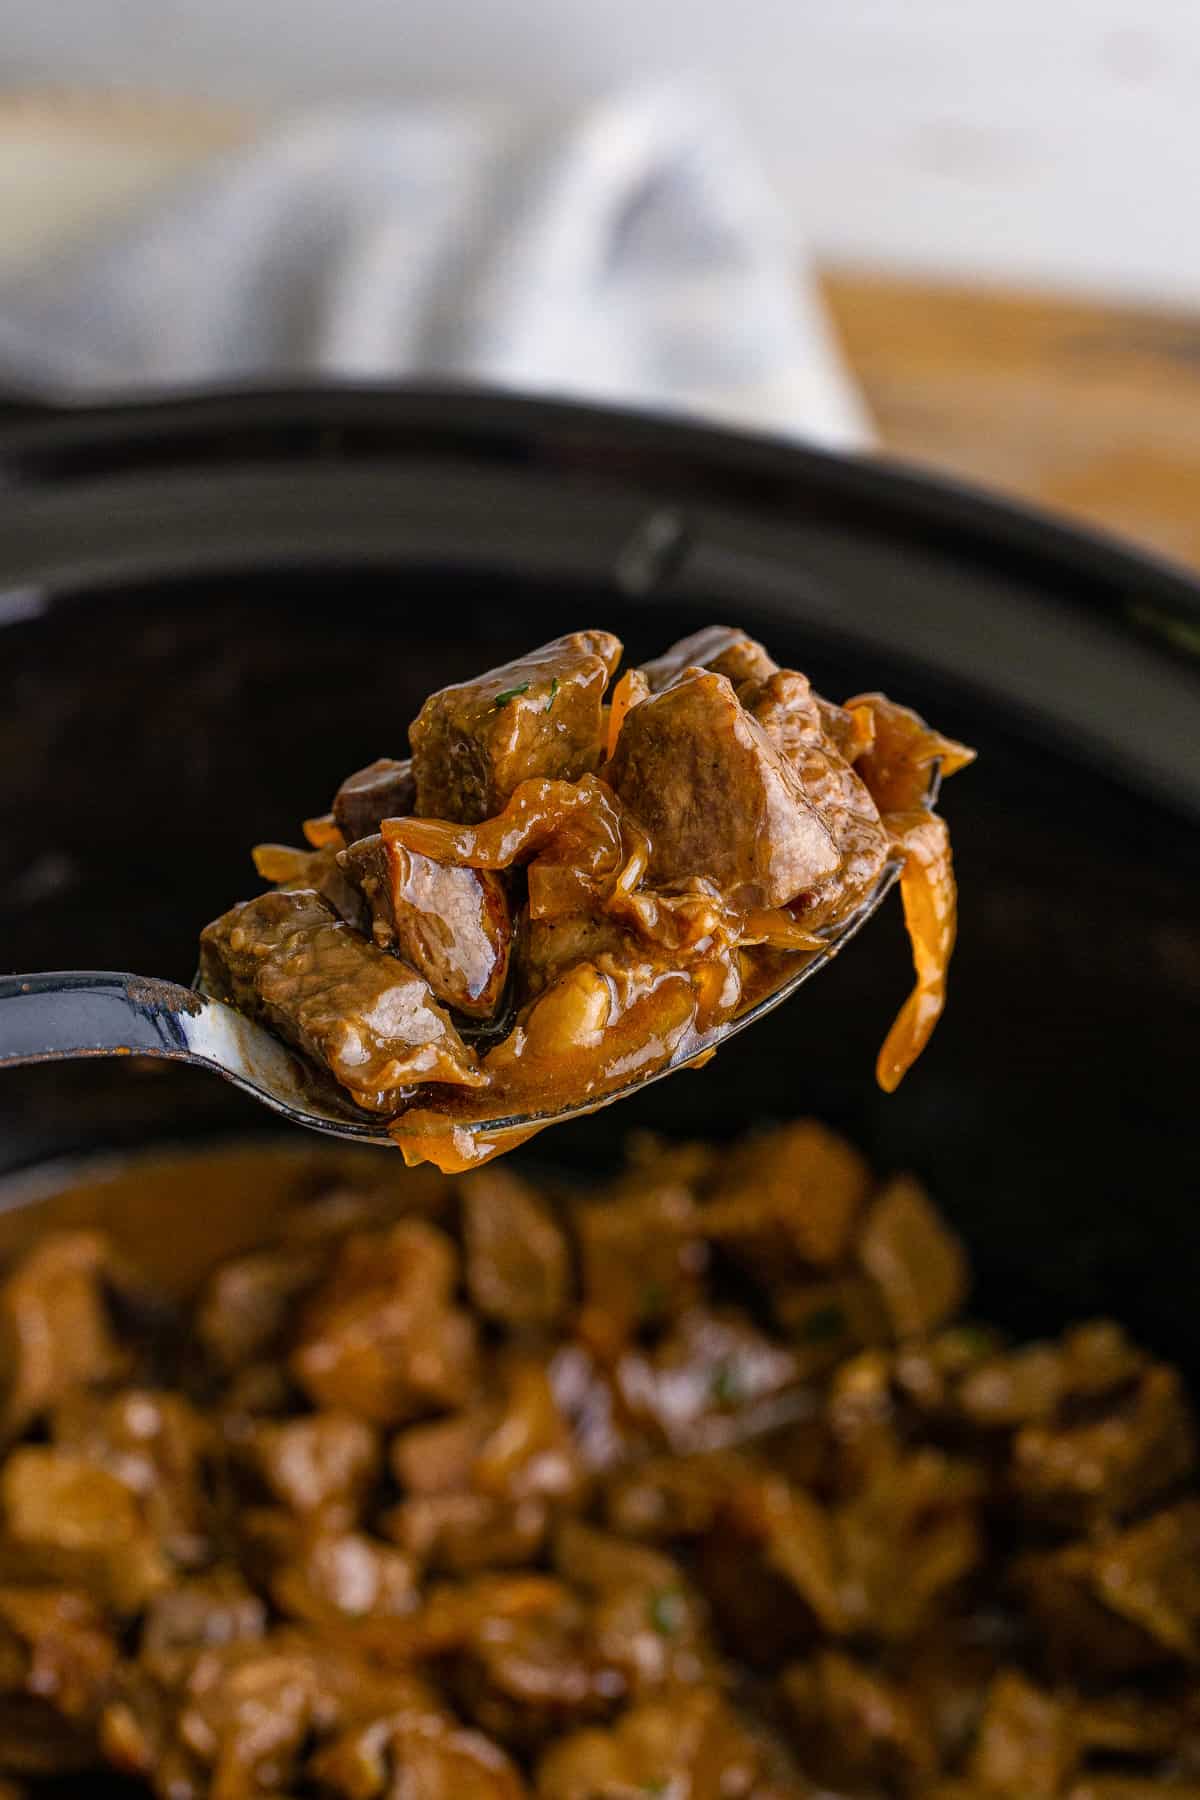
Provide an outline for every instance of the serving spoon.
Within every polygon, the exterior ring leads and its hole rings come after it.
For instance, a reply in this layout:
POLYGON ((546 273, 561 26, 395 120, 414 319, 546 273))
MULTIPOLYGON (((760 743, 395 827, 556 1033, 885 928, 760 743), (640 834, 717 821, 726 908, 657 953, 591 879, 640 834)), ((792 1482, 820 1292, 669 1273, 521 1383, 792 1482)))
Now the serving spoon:
MULTIPOLYGON (((216 1073, 289 1121, 332 1136, 367 1144, 392 1145, 385 1118, 373 1118, 341 1100, 334 1084, 297 1051, 230 1006, 195 988, 126 973, 76 970, 0 976, 0 1068, 92 1057, 145 1056, 189 1064, 216 1073)), ((711 1054, 717 1047, 779 1006, 832 960, 876 911, 898 878, 900 862, 886 864, 874 889, 857 908, 827 934, 824 948, 806 955, 793 973, 747 1008, 661 1066, 624 1084, 569 1105, 531 1114, 456 1121, 459 1129, 483 1137, 522 1133, 598 1110, 711 1054)))

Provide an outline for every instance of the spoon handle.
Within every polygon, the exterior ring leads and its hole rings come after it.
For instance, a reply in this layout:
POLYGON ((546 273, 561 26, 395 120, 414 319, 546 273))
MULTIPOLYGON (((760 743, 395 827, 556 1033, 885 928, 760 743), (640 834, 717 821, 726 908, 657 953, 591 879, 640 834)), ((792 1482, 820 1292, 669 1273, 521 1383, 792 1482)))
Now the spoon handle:
POLYGON ((111 971, 53 971, 0 977, 0 1067, 89 1056, 133 1054, 185 1059, 191 1055, 185 1019, 205 1004, 192 990, 159 980, 111 971))

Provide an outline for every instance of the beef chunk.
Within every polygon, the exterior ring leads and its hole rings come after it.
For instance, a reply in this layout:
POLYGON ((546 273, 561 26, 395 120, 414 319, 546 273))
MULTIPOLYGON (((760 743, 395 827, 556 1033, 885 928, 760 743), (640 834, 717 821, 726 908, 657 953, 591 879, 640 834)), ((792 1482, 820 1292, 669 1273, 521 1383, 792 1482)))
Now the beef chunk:
POLYGON ((439 1571, 462 1573, 493 1566, 516 1566, 529 1562, 540 1550, 554 1508, 574 1502, 583 1486, 583 1474, 569 1422, 561 1412, 547 1373, 539 1363, 523 1356, 506 1367, 501 1398, 449 1420, 412 1428, 394 1440, 391 1456, 393 1470, 409 1495, 383 1520, 384 1529, 412 1554, 439 1571))
POLYGON ((389 1511, 381 1525, 411 1557, 424 1567, 443 1574, 468 1574, 492 1568, 517 1568, 532 1563, 542 1549, 549 1521, 547 1504, 536 1496, 512 1502, 473 1492, 456 1492, 412 1497, 389 1511))
POLYGON ((760 1277, 772 1285, 806 1267, 828 1268, 840 1262, 848 1250, 853 1231, 873 1184, 867 1161, 845 1141, 815 1121, 806 1120, 755 1136, 734 1148, 722 1162, 700 1221, 705 1236, 731 1248, 760 1277))
POLYGON ((797 1800, 811 1790, 786 1763, 781 1752, 759 1733, 751 1733, 717 1690, 697 1688, 632 1708, 612 1731, 591 1728, 575 1733, 548 1751, 539 1764, 537 1788, 542 1800, 593 1800, 640 1795, 697 1796, 697 1800, 728 1796, 746 1800, 797 1800))
POLYGON ((1051 1694, 1039 1690, 1013 1670, 998 1676, 991 1690, 970 1766, 971 1775, 987 1792, 1017 1800, 1057 1796, 1074 1771, 1079 1753, 1071 1708, 1051 1694))
POLYGON ((32 1775, 67 1773, 95 1765, 98 1718, 117 1660, 117 1648, 89 1596, 67 1588, 0 1588, 0 1768, 32 1775))
POLYGON ((626 1177, 599 1198, 578 1204, 574 1220, 591 1331, 601 1331, 607 1342, 618 1344, 639 1326, 675 1318, 696 1304, 708 1260, 696 1201, 690 1186, 668 1174, 626 1177))
POLYGON ((831 917, 841 917, 874 887, 889 854, 889 837, 871 793, 829 733, 833 711, 813 693, 807 677, 797 671, 779 670, 760 683, 743 685, 738 694, 759 725, 797 775, 810 802, 817 810, 839 853, 840 865, 833 879, 811 897, 803 915, 806 923, 818 924, 831 917))
POLYGON ((602 697, 622 651, 619 641, 606 631, 574 632, 470 682, 445 688, 427 699, 410 731, 419 814, 471 824, 499 813, 520 782, 536 778, 574 780, 597 767, 602 750, 602 697))
POLYGON ((176 1690, 135 1671, 104 1713, 102 1744, 112 1766, 151 1781, 161 1800, 248 1800, 251 1796, 291 1793, 313 1741, 336 1730, 360 1705, 385 1704, 380 1686, 360 1664, 313 1639, 278 1630, 260 1641, 239 1641, 205 1650, 193 1660, 176 1690))
POLYGON ((177 1584, 152 1597, 144 1616, 139 1653, 148 1668, 170 1682, 181 1679, 195 1658, 207 1649, 263 1638, 267 1628, 267 1610, 263 1601, 232 1568, 218 1567, 207 1575, 177 1584))
POLYGON ((703 1680, 719 1681, 718 1665, 710 1636, 707 1606, 678 1563, 672 1558, 568 1519, 556 1535, 553 1553, 556 1568, 587 1595, 593 1606, 591 1631, 601 1658, 621 1670, 631 1696, 643 1699, 663 1689, 691 1685, 703 1680))
POLYGON ((618 1387, 625 1412, 657 1441, 684 1453, 724 1447, 789 1416, 788 1393, 799 1377, 797 1359, 792 1351, 771 1341, 739 1312, 695 1309, 683 1314, 652 1351, 630 1350, 621 1358, 617 1370, 618 1387))
POLYGON ((786 1721, 804 1768, 830 1787, 854 1791, 861 1786, 906 1792, 932 1778, 938 1768, 938 1755, 931 1725, 918 1698, 900 1684, 839 1651, 828 1650, 785 1670, 782 1685, 786 1721))
POLYGON ((93 1232, 75 1231, 53 1235, 34 1249, 0 1287, 0 1358, 4 1391, 0 1430, 15 1435, 49 1407, 77 1388, 109 1381, 128 1371, 129 1360, 116 1339, 103 1289, 108 1250, 102 1237, 93 1232))
POLYGON ((474 1724, 519 1754, 529 1754, 562 1730, 609 1716, 628 1690, 622 1669, 604 1654, 591 1633, 589 1610, 564 1589, 562 1602, 552 1610, 506 1619, 494 1617, 470 1638, 460 1655, 457 1688, 460 1705, 474 1724))
POLYGON ((1200 1500, 1189 1499, 1100 1544, 1093 1553, 1091 1583, 1094 1593, 1114 1612, 1140 1628, 1167 1651, 1192 1662, 1200 1660, 1200 1500))
POLYGON ((552 1325, 561 1318, 570 1296, 571 1267, 567 1241, 545 1201, 527 1182, 503 1169, 487 1169, 465 1179, 462 1191, 462 1216, 468 1290, 475 1306, 486 1316, 514 1328, 552 1325))
POLYGON ((633 1538, 659 1543, 704 1536, 731 1503, 736 1493, 759 1473, 742 1451, 703 1452, 687 1457, 668 1455, 648 1457, 613 1477, 606 1493, 606 1515, 613 1529, 633 1538))
POLYGON ((129 1387, 115 1394, 77 1393, 61 1403, 52 1416, 51 1429, 55 1446, 96 1464, 118 1478, 137 1497, 149 1530, 157 1537, 173 1563, 194 1567, 209 1555, 214 1524, 206 1480, 213 1463, 214 1435, 210 1424, 181 1394, 129 1387))
POLYGON ((536 997, 582 961, 594 963, 603 956, 618 961, 631 961, 637 952, 637 942, 629 930, 609 917, 583 911, 574 911, 547 918, 530 918, 526 913, 521 920, 521 943, 518 965, 523 986, 522 998, 536 997))
POLYGON ((377 834, 359 841, 338 855, 341 867, 362 893, 371 912, 373 941, 381 948, 392 951, 420 973, 438 998, 465 1015, 491 1017, 499 1004, 507 977, 512 935, 507 896, 502 880, 492 872, 443 864, 377 834))
POLYGON ((305 1243, 254 1252, 223 1264, 212 1276, 201 1297, 196 1316, 198 1334, 206 1352, 220 1368, 230 1373, 278 1349, 294 1305, 315 1283, 321 1273, 322 1259, 319 1249, 305 1243))
POLYGON ((700 1544, 699 1576, 723 1632, 746 1662, 756 1668, 776 1667, 780 1658, 806 1648, 819 1635, 840 1635, 846 1628, 846 1610, 839 1585, 838 1548, 830 1515, 810 1494, 775 1475, 753 1471, 735 1486, 700 1544))
POLYGON ((1118 1391, 1097 1415, 1073 1421, 1068 1416, 1024 1425, 1013 1442, 1013 1483, 1031 1511, 1053 1523, 1080 1529, 1133 1513, 1174 1486, 1195 1464, 1195 1439, 1191 1415, 1178 1373, 1156 1364, 1143 1371, 1130 1390, 1118 1391))
POLYGON ((357 1726, 316 1755, 310 1768, 322 1791, 353 1800, 496 1800, 526 1800, 529 1791, 513 1763, 495 1743, 480 1733, 464 1729, 430 1702, 426 1705, 397 1706, 395 1712, 357 1726))
POLYGON ((1013 1428, 1054 1420, 1064 1423, 1098 1417, 1112 1402, 1131 1393, 1150 1364, 1146 1354, 1135 1346, 1120 1326, 1103 1319, 1068 1329, 1056 1343, 1035 1342, 1001 1354, 997 1345, 969 1365, 958 1391, 958 1405, 972 1425, 986 1429, 1013 1428))
POLYGON ((841 1593, 851 1628, 883 1641, 901 1641, 927 1628, 945 1612, 966 1577, 980 1564, 985 1548, 978 1515, 983 1486, 978 1470, 929 1446, 896 1459, 889 1457, 872 1469, 861 1490, 835 1510, 834 1523, 842 1580, 841 1593))
POLYGON ((348 1620, 397 1618, 411 1613, 418 1604, 417 1569, 412 1557, 363 1531, 345 1529, 333 1511, 305 1516, 267 1508, 244 1511, 239 1520, 243 1555, 283 1616, 310 1625, 323 1626, 348 1620))
POLYGON ((379 1472, 379 1447, 375 1432, 367 1422, 351 1414, 328 1411, 278 1422, 268 1421, 252 1425, 240 1450, 274 1500, 299 1514, 320 1513, 328 1521, 353 1522, 359 1517, 365 1497, 379 1472))
POLYGON ((453 1245, 438 1229, 416 1220, 404 1220, 384 1232, 361 1234, 346 1241, 327 1278, 305 1308, 290 1365, 296 1378, 318 1405, 347 1411, 374 1422, 392 1424, 468 1401, 476 1375, 476 1337, 472 1319, 450 1302, 458 1271, 453 1245))
POLYGON ((605 776, 650 835, 653 847, 646 877, 659 885, 701 876, 711 880, 734 903, 778 907, 815 887, 838 870, 840 859, 832 838, 806 797, 799 778, 743 707, 727 677, 690 670, 670 687, 630 711, 605 776))
POLYGON ((389 1451, 389 1463, 395 1479, 405 1493, 422 1496, 435 1496, 465 1491, 470 1487, 476 1458, 494 1425, 495 1407, 485 1402, 443 1419, 408 1427, 393 1438, 389 1451))
POLYGON ((119 1614, 135 1613, 169 1580, 169 1566, 132 1490, 113 1474, 80 1456, 56 1449, 29 1445, 11 1453, 0 1475, 0 1508, 3 1530, 0 1540, 0 1569, 31 1578, 86 1588, 105 1607, 119 1614))
POLYGON ((381 758, 345 778, 338 790, 333 803, 334 819, 348 846, 377 832, 383 818, 409 816, 415 809, 416 787, 411 760, 381 758))
POLYGON ((1167 1652, 1142 1626, 1109 1605, 1098 1589, 1095 1547, 1085 1543, 1072 1543, 1057 1551, 1027 1553, 1016 1560, 1012 1572, 1012 1585, 1019 1594, 1037 1636, 1044 1664, 1056 1674, 1072 1680, 1122 1677, 1155 1668, 1166 1660, 1167 1652))
POLYGON ((716 625, 702 629, 676 643, 660 656, 642 665, 640 669, 652 692, 660 692, 690 668, 701 668, 724 675, 737 687, 747 681, 760 682, 770 677, 778 667, 762 645, 737 628, 716 625))
POLYGON ((315 893, 273 893, 240 905, 206 927, 201 937, 201 974, 210 992, 267 1023, 329 1070, 360 1108, 387 1113, 400 1111, 410 1085, 428 1080, 477 1087, 482 1080, 473 1057, 419 975, 351 931, 315 893))
POLYGON ((962 1245, 940 1218, 921 1186, 910 1176, 899 1176, 887 1184, 873 1203, 867 1215, 858 1244, 859 1260, 880 1289, 897 1337, 922 1336, 945 1322, 960 1306, 966 1294, 967 1266, 962 1245))
POLYGON ((314 892, 330 906, 337 917, 361 933, 368 931, 369 911, 362 893, 339 863, 337 846, 303 849, 280 844, 266 843, 254 846, 253 856, 256 872, 280 891, 290 893, 314 892))

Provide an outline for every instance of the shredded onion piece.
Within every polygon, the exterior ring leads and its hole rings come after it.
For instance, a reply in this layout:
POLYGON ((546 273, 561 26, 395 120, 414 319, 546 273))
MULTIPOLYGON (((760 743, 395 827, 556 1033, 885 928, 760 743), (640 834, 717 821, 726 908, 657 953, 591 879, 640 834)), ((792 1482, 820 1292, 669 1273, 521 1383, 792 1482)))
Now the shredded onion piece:
POLYGON ((892 1093, 925 1047, 945 1006, 947 971, 956 935, 956 893, 948 828, 939 815, 924 809, 905 814, 889 814, 886 821, 904 858, 900 886, 906 926, 911 943, 916 984, 886 1036, 875 1070, 880 1087, 892 1093))

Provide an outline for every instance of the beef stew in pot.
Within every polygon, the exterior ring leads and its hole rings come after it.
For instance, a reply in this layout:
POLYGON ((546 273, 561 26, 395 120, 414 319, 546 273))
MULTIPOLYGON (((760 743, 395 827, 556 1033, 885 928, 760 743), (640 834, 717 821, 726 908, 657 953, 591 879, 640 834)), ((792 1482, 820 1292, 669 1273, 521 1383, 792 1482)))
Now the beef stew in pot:
POLYGON ((0 1793, 35 1796, 113 1778, 165 1800, 315 1795, 334 1800, 622 1800, 652 1794, 699 1800, 1184 1800, 1200 1791, 1200 1524, 1194 1423, 1177 1374, 1102 1319, 1050 1340, 1016 1345, 971 1317, 966 1256, 920 1183, 903 1175, 880 1181, 851 1144, 804 1120, 723 1147, 640 1139, 611 1183, 583 1188, 497 1166, 453 1182, 427 1169, 314 1187, 308 1174, 266 1238, 219 1262, 188 1301, 155 1289, 102 1232, 79 1224, 44 1235, 0 1281, 3 1381, 0 1397, 0 1793))

